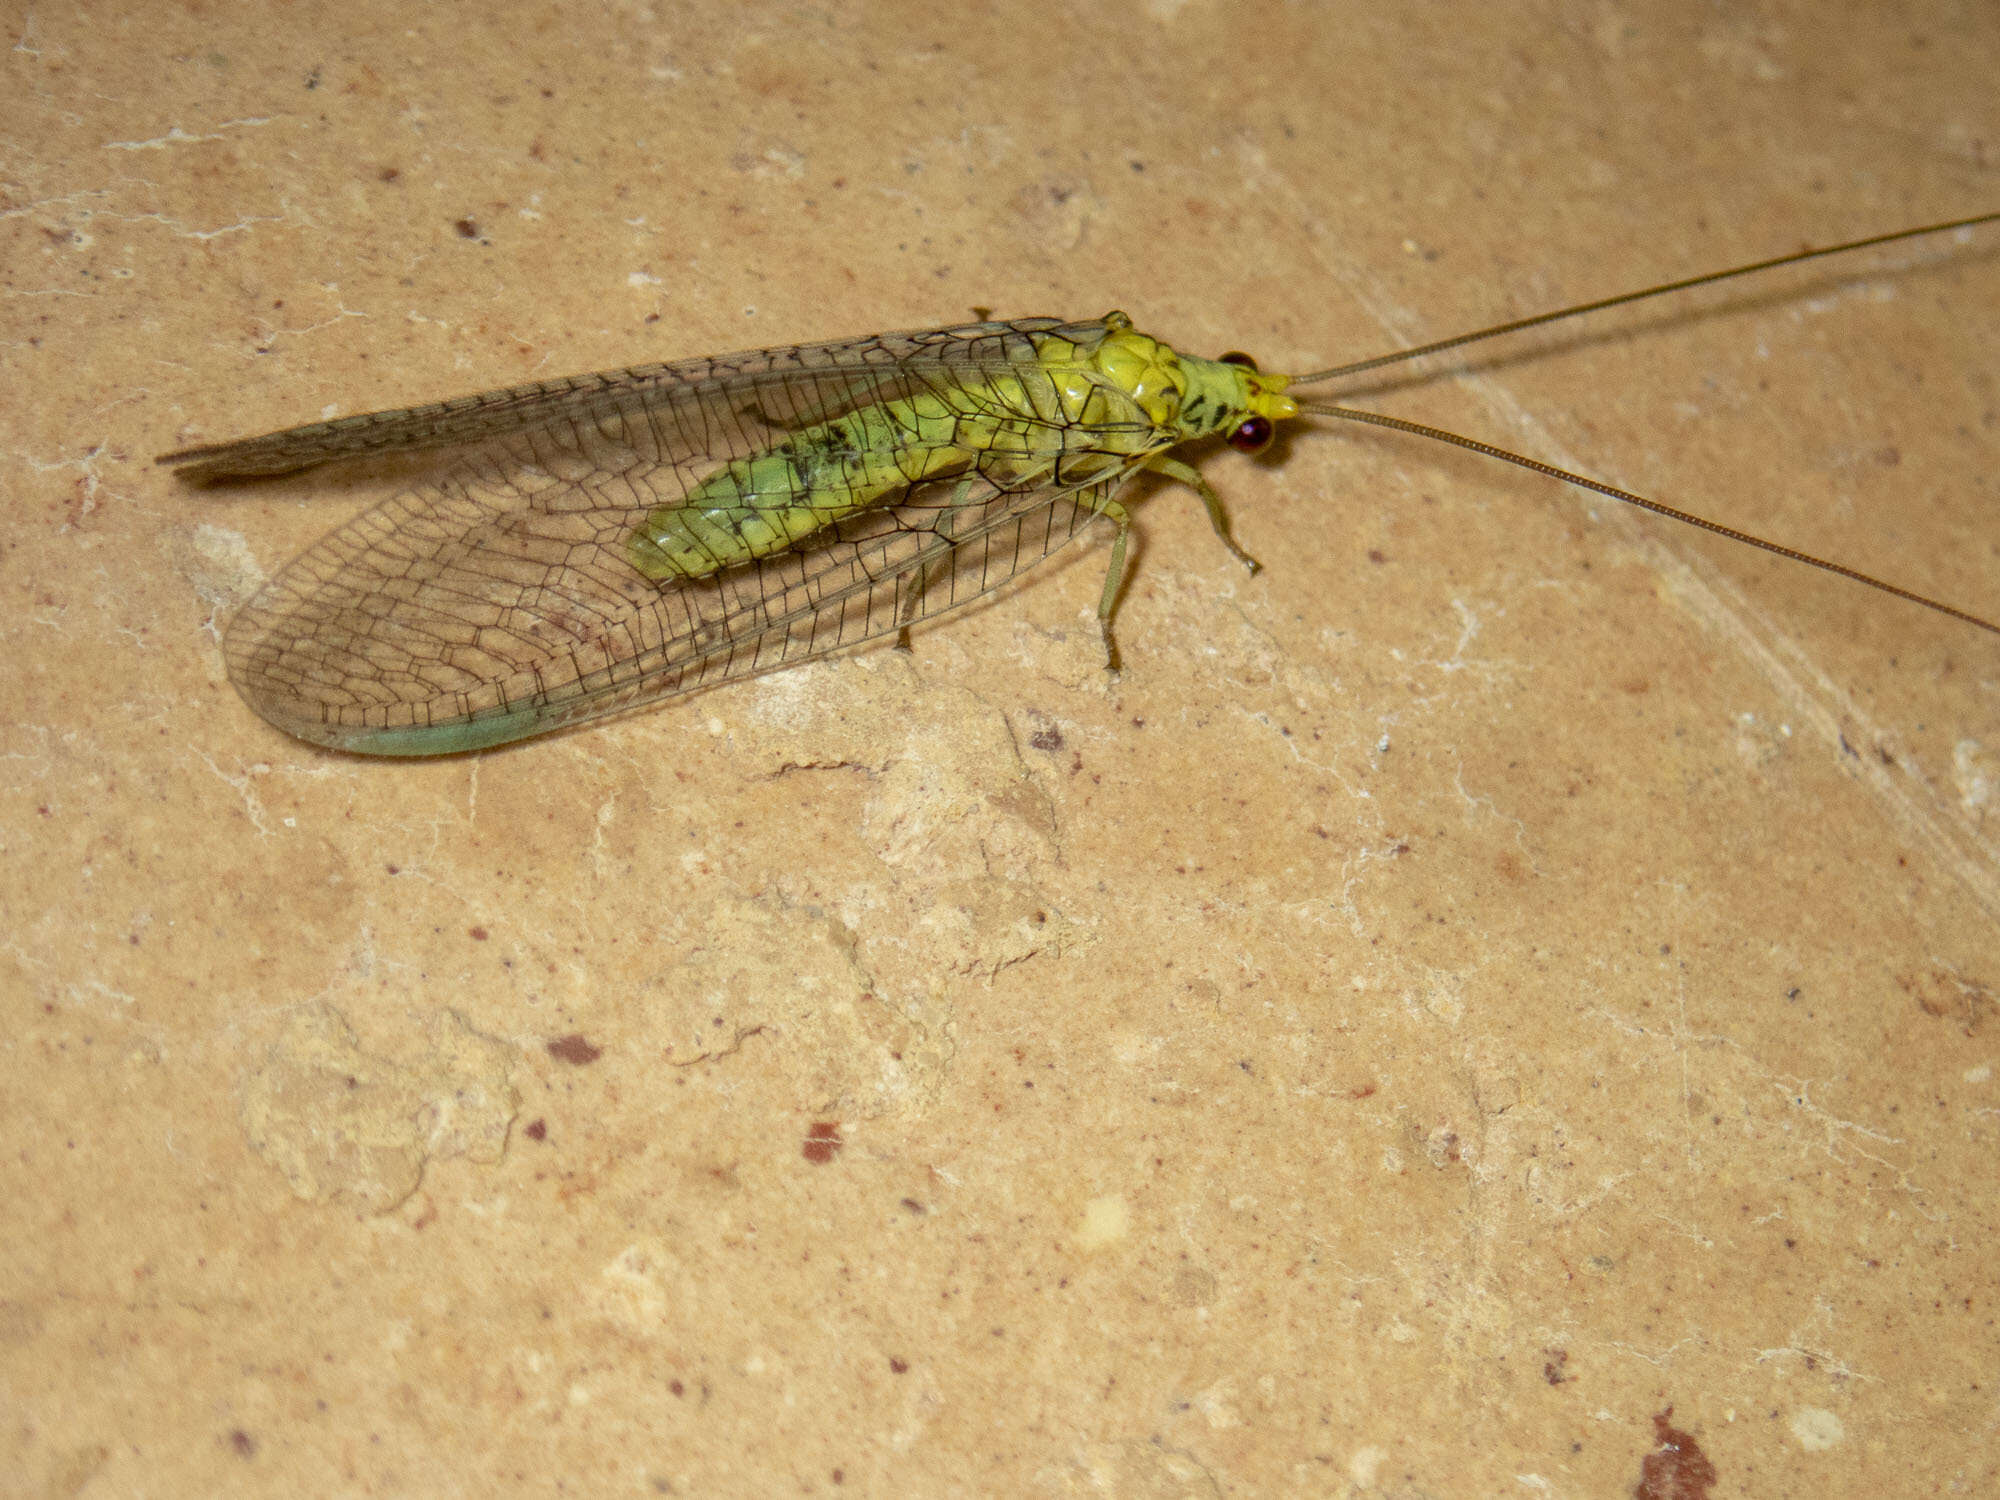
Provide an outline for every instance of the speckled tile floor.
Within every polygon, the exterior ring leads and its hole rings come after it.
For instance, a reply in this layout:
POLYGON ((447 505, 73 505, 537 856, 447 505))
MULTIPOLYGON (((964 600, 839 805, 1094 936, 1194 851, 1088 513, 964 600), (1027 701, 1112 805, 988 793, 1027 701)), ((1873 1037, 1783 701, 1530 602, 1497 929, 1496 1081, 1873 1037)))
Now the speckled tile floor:
MULTIPOLYGON (((229 688, 217 634, 259 579, 382 491, 366 474, 191 491, 149 463, 168 447, 578 370, 997 314, 1127 312, 1184 348, 1305 368, 1652 281, 2000 204, 2000 10, 1966 5, 1083 6, 386 7, 233 6, 16 9, 0 57, 0 538, 4 538, 0 1078, 10 1136, 0 1194, 0 1489, 33 1495, 443 1494, 1864 1497, 1998 1491, 1995 1159, 2000 1126, 2000 643, 1896 602, 1464 456, 1369 432, 1297 431, 1266 458, 1201 454, 1262 574, 1247 579, 1184 491, 1147 488, 1113 683, 1093 620, 1104 535, 913 642, 726 688, 614 724, 475 758, 385 765, 320 752, 267 728, 229 688)), ((1990 611, 2000 596, 2000 236, 1989 230, 1654 311, 1378 400, 1990 611)))

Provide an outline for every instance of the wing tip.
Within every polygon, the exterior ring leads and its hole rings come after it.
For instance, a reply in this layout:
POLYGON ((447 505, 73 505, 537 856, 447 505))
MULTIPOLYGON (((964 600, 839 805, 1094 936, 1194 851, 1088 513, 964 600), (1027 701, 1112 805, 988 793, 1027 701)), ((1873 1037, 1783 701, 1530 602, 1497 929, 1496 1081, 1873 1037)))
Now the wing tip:
POLYGON ((189 447, 156 455, 153 462, 172 470, 177 478, 196 485, 211 485, 237 480, 249 480, 273 477, 296 471, 305 465, 293 460, 275 459, 267 453, 263 455, 250 443, 224 443, 189 447))

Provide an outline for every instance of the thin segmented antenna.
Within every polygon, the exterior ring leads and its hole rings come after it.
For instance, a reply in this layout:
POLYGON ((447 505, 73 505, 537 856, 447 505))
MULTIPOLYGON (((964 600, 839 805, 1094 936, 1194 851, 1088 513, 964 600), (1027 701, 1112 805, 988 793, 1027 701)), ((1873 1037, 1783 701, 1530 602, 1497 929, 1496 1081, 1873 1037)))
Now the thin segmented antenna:
MULTIPOLYGON (((1551 477, 1679 522, 1848 579, 1999 636, 2000 624, 1859 570, 1686 512, 1658 501, 1467 436, 1406 419, 1335 404, 1300 401, 1300 412, 1373 425, 1435 440, 1551 477)), ((1496 325, 1400 351, 1344 364, 1293 379, 1292 388, 1357 374, 1595 312, 1803 262, 1862 249, 2000 221, 1998 211, 1788 254, 1717 272, 1703 274, 1496 325)))
POLYGON ((1402 350, 1355 361, 1291 379, 1290 386, 1314 384, 1414 360, 1478 342, 1596 312, 1804 262, 1949 231, 2000 222, 2000 212, 1992 212, 1859 239, 1827 247, 1804 250, 1716 272, 1702 274, 1511 321, 1402 350))
POLYGON ((2000 636, 2000 624, 1847 566, 1708 520, 1618 487, 1451 431, 1380 413, 1334 405, 1301 402, 1300 412, 1365 423, 1436 440, 1572 484, 1679 522, 1854 581, 1937 612, 2000 636))

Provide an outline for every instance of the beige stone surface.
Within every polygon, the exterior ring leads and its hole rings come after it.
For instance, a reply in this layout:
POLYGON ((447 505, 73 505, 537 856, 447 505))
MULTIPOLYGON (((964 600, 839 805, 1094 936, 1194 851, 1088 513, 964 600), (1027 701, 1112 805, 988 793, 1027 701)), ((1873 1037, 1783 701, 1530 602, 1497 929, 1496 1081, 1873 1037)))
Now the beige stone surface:
MULTIPOLYGON (((1892 600, 1474 459, 1379 433, 1299 429, 1269 457, 1201 456, 1265 573, 1246 579, 1183 491, 1148 492, 1113 683, 1094 640, 1102 536, 914 642, 709 693, 615 725, 471 759, 385 765, 320 753, 267 729, 230 690, 215 633, 258 578, 379 492, 335 473, 204 495, 150 465, 164 448, 579 369, 969 318, 1122 309, 1183 348, 1305 368, 1648 282, 2000 204, 2000 9, 1966 4, 1300 4, 391 6, 15 6, 0 38, 0 695, 0 1099, 0 1491, 40 1496, 382 1494, 1603 1496, 1631 1494, 1672 1441, 1717 1497, 1996 1493, 1996 1159, 2000 1130, 2000 642, 1892 600)), ((1541 351, 1378 399, 1991 612, 2000 606, 2000 238, 1988 231, 1612 320, 1541 351)))

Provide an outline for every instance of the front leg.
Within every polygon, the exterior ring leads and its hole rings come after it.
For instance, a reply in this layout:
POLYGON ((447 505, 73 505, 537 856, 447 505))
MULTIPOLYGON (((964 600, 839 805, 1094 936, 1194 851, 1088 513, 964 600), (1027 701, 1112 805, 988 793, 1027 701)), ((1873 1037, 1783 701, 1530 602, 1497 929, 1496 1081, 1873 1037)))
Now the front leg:
POLYGON ((1254 575, 1262 566, 1235 542, 1230 534, 1227 515, 1219 495, 1196 468, 1167 454, 1160 454, 1145 461, 1144 468, 1193 488, 1203 501, 1214 532, 1232 554, 1254 575))

